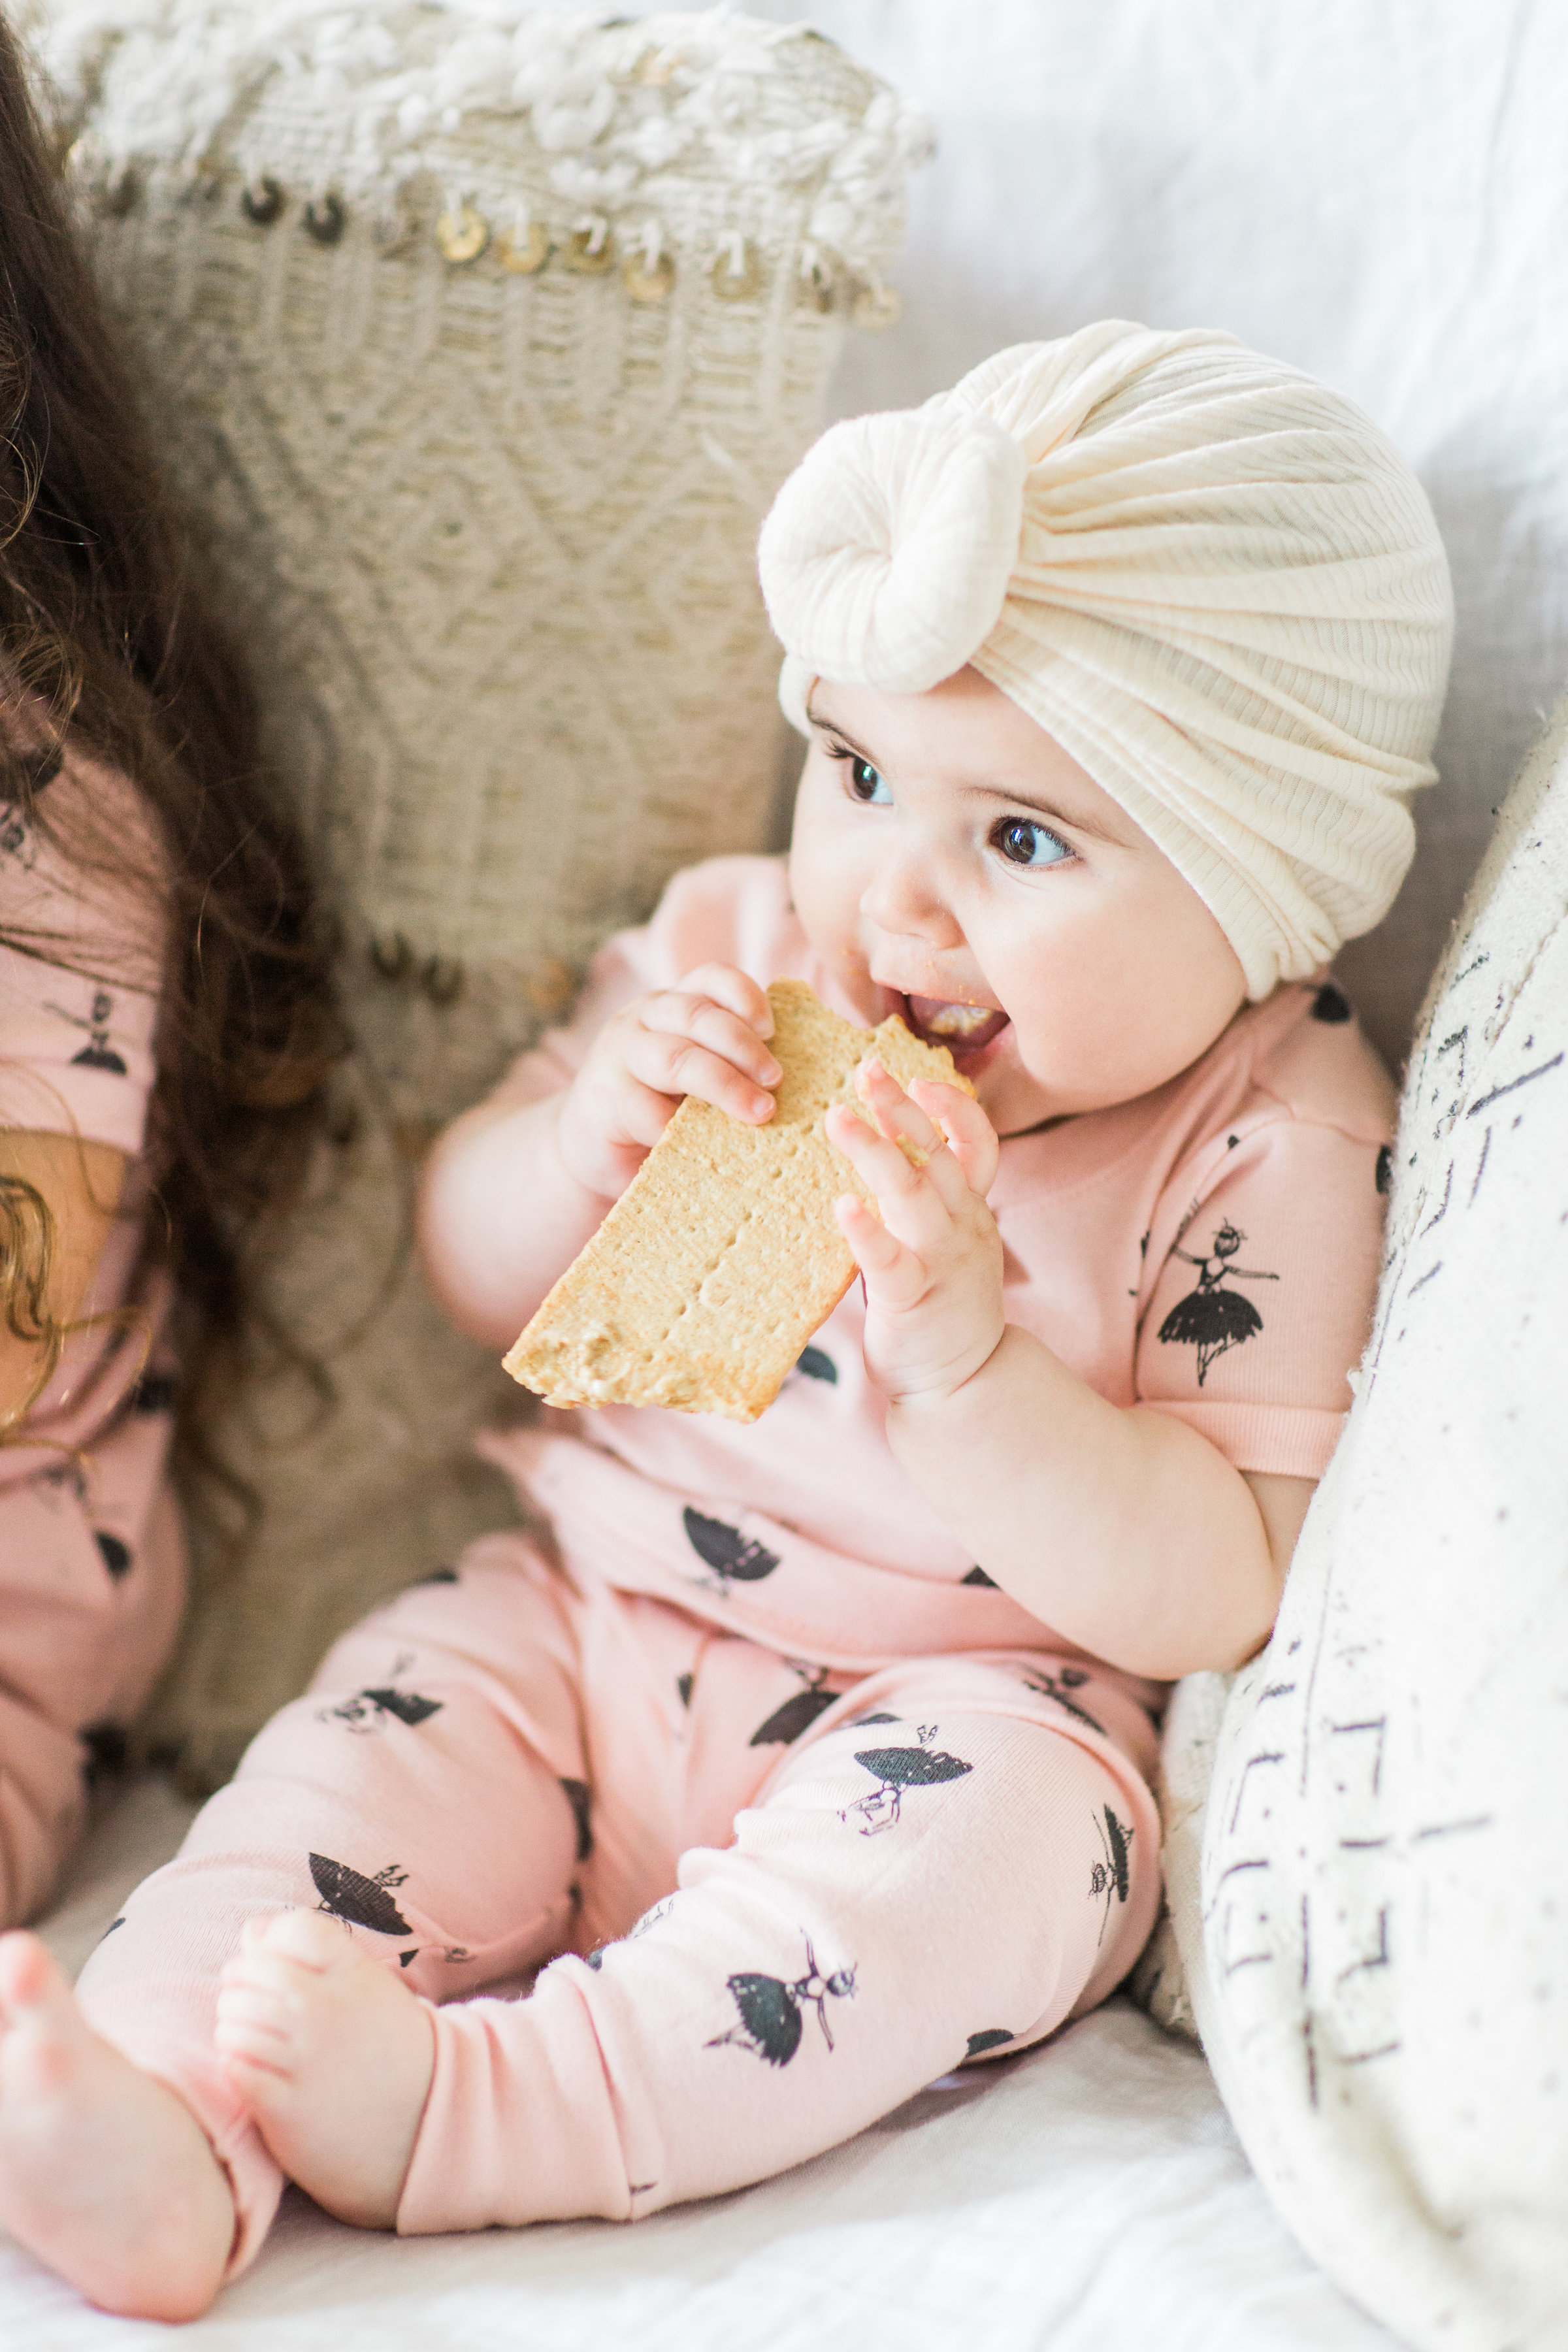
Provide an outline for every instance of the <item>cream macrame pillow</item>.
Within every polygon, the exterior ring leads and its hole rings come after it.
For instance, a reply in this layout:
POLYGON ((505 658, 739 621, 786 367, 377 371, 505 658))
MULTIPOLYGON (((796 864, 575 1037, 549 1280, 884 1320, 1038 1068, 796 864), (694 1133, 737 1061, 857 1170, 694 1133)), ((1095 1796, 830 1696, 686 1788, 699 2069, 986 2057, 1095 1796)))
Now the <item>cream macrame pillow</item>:
POLYGON ((1558 2352, 1568 2340, 1568 1995, 1563 1790, 1568 1787, 1568 699, 1511 793, 1429 998, 1415 1051, 1392 1167, 1388 1255, 1375 1322, 1347 1431, 1308 1517, 1271 1644, 1237 1680, 1215 1737, 1218 1676, 1184 1687, 1167 1739, 1167 1782, 1184 1796, 1166 1822, 1171 1906, 1201 2038, 1247 2150, 1286 2221, 1326 2271, 1419 2352, 1558 2352), (1209 1745, 1215 1759, 1205 1820, 1199 1786, 1209 1745))
POLYGON ((609 928, 644 916, 668 875, 694 857, 767 845, 778 784, 777 659, 755 584, 755 533, 777 487, 820 426, 823 390, 847 321, 878 322, 921 125, 894 94, 818 36, 721 11, 611 23, 458 0, 440 6, 399 0, 53 0, 30 14, 33 47, 56 93, 103 284, 142 362, 164 448, 258 671, 272 753, 296 794, 343 925, 342 988, 361 1044, 342 1103, 358 1133, 344 1176, 305 1220, 275 1283, 279 1314, 327 1357, 339 1402, 314 1428, 309 1394, 274 1390, 219 1434, 265 1496, 265 1531, 239 1577, 204 1591, 160 1727, 199 1775, 220 1773, 342 1627, 511 1507, 468 1451, 474 1429, 515 1391, 425 1302, 405 1248, 411 1173, 429 1138, 568 1003, 587 956, 609 928))

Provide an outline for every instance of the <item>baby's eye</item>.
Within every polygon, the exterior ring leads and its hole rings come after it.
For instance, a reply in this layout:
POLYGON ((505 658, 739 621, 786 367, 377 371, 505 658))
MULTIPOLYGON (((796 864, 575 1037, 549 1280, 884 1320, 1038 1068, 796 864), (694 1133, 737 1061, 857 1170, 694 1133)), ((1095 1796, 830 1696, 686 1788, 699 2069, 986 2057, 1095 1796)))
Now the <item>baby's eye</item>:
POLYGON ((1016 817, 1002 821, 993 831, 992 844, 1006 861, 1023 867, 1043 868, 1072 855, 1067 844, 1042 824, 1035 821, 1016 817))
POLYGON ((888 785, 879 771, 863 759, 852 756, 848 763, 847 783, 850 793, 859 803, 879 805, 888 804, 891 798, 888 785))
POLYGON ((847 746, 829 740, 825 747, 830 760, 846 770, 846 789, 853 799, 863 805, 887 805, 891 803, 891 794, 885 780, 875 767, 847 746))

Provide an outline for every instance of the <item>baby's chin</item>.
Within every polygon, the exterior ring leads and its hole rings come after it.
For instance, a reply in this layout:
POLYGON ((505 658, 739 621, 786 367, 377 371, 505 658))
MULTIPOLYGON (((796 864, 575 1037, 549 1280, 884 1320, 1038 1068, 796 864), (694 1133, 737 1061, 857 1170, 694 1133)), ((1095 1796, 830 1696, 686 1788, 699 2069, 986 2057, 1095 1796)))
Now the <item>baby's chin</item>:
POLYGON ((969 1060, 955 1055, 955 1064, 974 1088, 977 1098, 1000 1136, 1018 1135, 1062 1115, 1064 1108, 1023 1064, 1018 1052, 1016 1032, 1010 1024, 993 1043, 969 1060))

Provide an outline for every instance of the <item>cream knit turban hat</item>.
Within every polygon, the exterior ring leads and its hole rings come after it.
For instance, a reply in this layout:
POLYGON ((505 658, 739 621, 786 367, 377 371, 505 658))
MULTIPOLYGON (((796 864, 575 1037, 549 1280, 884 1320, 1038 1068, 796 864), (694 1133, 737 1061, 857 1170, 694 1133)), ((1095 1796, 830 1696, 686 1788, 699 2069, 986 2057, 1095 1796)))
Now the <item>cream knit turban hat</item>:
POLYGON ((1443 700, 1452 632, 1451 590, 1442 544, 1424 491, 1393 446, 1348 399, 1215 331, 1165 333, 1109 320, 1061 340, 1005 350, 920 409, 851 419, 825 435, 782 488, 762 532, 759 566, 771 620, 787 652, 779 695, 787 718, 805 732, 806 698, 816 677, 904 694, 922 692, 970 663, 1052 735, 1151 836, 1208 905, 1237 951, 1253 999, 1313 971, 1387 911, 1415 851, 1408 793, 1436 779, 1429 755, 1443 700))

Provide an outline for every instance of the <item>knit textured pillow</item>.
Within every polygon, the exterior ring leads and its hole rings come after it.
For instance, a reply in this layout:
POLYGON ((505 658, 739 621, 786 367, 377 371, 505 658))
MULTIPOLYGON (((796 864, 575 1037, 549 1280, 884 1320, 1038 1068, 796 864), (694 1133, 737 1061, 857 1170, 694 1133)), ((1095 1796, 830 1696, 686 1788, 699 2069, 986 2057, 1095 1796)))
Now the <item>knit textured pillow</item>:
POLYGON ((1388 1255, 1375 1320, 1347 1431, 1309 1516, 1272 1643, 1237 1679, 1215 1733, 1216 1676, 1185 1688, 1168 1738, 1170 1900, 1197 2025, 1233 2120, 1279 2212, 1327 2272, 1419 2352, 1548 2352, 1568 2342, 1568 1978, 1564 1975, 1559 1809, 1568 1773, 1568 699, 1514 787, 1430 994, 1415 1050, 1392 1166, 1388 1255), (1205 1820, 1196 1796, 1209 1745, 1215 1759, 1205 1820))
POLYGON ((889 315, 883 275, 901 233, 904 180, 925 133, 898 97, 816 34, 716 11, 612 23, 482 5, 307 0, 45 0, 28 27, 57 98, 102 281, 142 362, 166 454, 258 673, 271 754, 295 791, 343 928, 342 987, 360 1042, 342 1109, 357 1132, 346 1171, 307 1214, 275 1279, 277 1311, 326 1357, 339 1402, 314 1427, 310 1395, 275 1385, 217 1434, 265 1498, 264 1531, 239 1577, 205 1589, 159 1729, 201 1778, 221 1772, 342 1626, 512 1508, 468 1444, 509 1383, 426 1305, 406 1259, 408 1187, 423 1148, 569 1002, 586 959, 607 929, 644 916, 668 874, 697 856, 768 845, 780 780, 775 656, 755 582, 755 533, 780 482, 820 427, 824 385, 847 325, 889 315))

